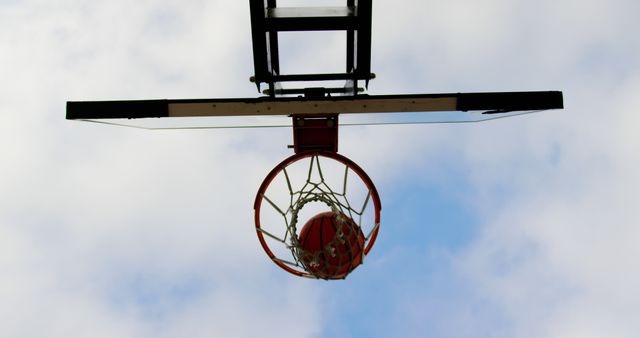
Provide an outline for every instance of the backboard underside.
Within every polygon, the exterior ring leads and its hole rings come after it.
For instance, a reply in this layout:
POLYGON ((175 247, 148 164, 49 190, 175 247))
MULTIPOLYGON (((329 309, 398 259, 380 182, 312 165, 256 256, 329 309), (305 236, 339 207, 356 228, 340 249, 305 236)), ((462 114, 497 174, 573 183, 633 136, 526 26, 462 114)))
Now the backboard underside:
POLYGON ((251 79, 265 96, 256 98, 222 99, 166 99, 160 100, 67 102, 67 119, 81 120, 151 129, 181 129, 263 127, 291 127, 291 115, 340 115, 340 125, 400 124, 477 122, 542 110, 563 108, 562 93, 557 91, 386 95, 369 95, 364 93, 369 83, 376 76, 371 71, 371 50, 372 0, 344 0, 346 7, 277 7, 277 0, 249 0, 253 51, 254 73, 251 79), (346 37, 346 57, 343 72, 290 74, 281 73, 279 36, 293 32, 309 32, 325 31, 342 32, 346 37), (334 87, 335 81, 344 81, 342 85, 334 87), (322 87, 326 82, 332 86, 322 87))
POLYGON ((341 125, 391 124, 414 123, 438 123, 475 122, 520 114, 524 112, 552 109, 559 109, 563 107, 562 93, 555 91, 539 92, 462 93, 399 95, 365 95, 311 98, 299 97, 270 97, 231 99, 199 99, 115 101, 88 101, 67 103, 67 119, 89 121, 152 129, 210 128, 265 127, 291 126, 290 115, 341 114, 341 125))

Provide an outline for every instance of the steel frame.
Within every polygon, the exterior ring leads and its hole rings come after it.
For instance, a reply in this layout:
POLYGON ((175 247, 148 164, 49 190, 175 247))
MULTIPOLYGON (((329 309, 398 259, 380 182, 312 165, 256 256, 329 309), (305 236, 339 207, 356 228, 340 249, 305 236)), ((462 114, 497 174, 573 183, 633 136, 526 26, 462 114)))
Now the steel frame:
POLYGON ((376 76, 371 73, 371 40, 372 0, 346 0, 346 7, 303 7, 285 8, 277 7, 276 0, 250 0, 250 8, 254 66, 255 73, 252 79, 260 92, 262 83, 268 85, 264 93, 272 97, 283 95, 301 93, 305 88, 282 88, 282 82, 300 81, 305 82, 322 81, 345 80, 345 86, 337 88, 327 88, 326 93, 356 96, 359 92, 358 82, 364 80, 367 87, 369 81, 376 76), (280 73, 280 54, 278 36, 280 32, 292 32, 295 31, 345 31, 347 36, 347 49, 345 73, 284 74, 280 73))

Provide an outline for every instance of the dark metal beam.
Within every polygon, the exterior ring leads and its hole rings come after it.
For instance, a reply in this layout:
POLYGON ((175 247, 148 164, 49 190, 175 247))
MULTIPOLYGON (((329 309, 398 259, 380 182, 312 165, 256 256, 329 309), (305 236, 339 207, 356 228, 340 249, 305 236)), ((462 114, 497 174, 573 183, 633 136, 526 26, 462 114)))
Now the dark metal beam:
MULTIPOLYGON (((273 76, 273 80, 278 81, 286 82, 287 81, 321 81, 344 80, 350 80, 354 78, 354 74, 344 73, 324 73, 322 74, 289 74, 273 76)), ((372 74, 362 74, 362 77, 358 79, 371 79, 375 76, 372 74)))
POLYGON ((286 31, 317 31, 340 30, 350 30, 357 29, 358 22, 355 16, 355 11, 353 7, 296 7, 292 8, 271 8, 267 10, 265 21, 267 30, 286 31))
POLYGON ((357 55, 355 67, 355 72, 357 77, 360 78, 365 74, 371 73, 371 51, 372 19, 372 0, 358 0, 355 2, 356 6, 356 15, 358 19, 358 27, 356 33, 355 39, 357 49, 354 53, 357 55))
POLYGON ((255 79, 258 89, 261 82, 270 75, 268 61, 268 50, 267 41, 264 18, 265 18, 265 0, 250 0, 250 8, 251 26, 252 38, 255 79))
POLYGON ((169 100, 164 100, 146 100, 124 101, 95 101, 73 102, 67 102, 66 109, 66 118, 70 120, 81 119, 113 119, 124 118, 128 119, 145 118, 150 118, 169 117, 168 107, 169 100))
MULTIPOLYGON (((346 61, 346 72, 353 72, 355 65, 356 50, 355 41, 355 30, 351 29, 346 32, 347 36, 346 61)), ((355 0, 347 0, 347 6, 355 8, 355 0)))
POLYGON ((508 92, 486 93, 464 93, 458 94, 458 99, 457 110, 462 111, 482 110, 505 111, 541 110, 546 109, 558 109, 563 108, 563 97, 562 92, 556 91, 550 91, 548 92, 508 92))

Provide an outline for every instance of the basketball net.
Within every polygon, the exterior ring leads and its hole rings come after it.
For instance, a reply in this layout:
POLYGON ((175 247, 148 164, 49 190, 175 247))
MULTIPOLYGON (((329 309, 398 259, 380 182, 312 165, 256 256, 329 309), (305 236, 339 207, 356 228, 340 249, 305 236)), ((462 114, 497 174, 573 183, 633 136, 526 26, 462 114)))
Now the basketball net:
MULTIPOLYGON (((380 216, 380 201, 376 190, 366 173, 354 163, 345 157, 336 153, 319 151, 293 155, 277 166, 266 178, 256 197, 256 229, 263 248, 275 263, 284 269, 298 276, 328 279, 343 279, 351 270, 334 276, 316 271, 310 266, 322 260, 325 267, 329 266, 327 259, 322 257, 334 257, 338 255, 350 255, 354 252, 340 252, 335 249, 349 237, 349 231, 358 231, 364 234, 364 246, 357 250, 362 257, 358 257, 358 262, 362 262, 374 243, 379 228, 380 216), (303 212, 308 208, 320 211, 331 211, 335 216, 338 224, 355 224, 357 228, 337 226, 335 237, 324 246, 322 253, 311 253, 306 251, 299 239, 300 231, 300 223, 304 224, 313 212, 303 212), (298 175, 297 179, 303 178, 304 182, 296 184, 295 173, 299 174, 306 171, 306 175, 298 175), (274 218, 264 219, 267 213, 279 216, 280 222, 274 218), (285 187, 279 189, 275 187, 276 181, 285 187), (327 166, 331 166, 330 179, 326 169, 327 166), (280 223, 279 227, 274 226, 275 222, 280 223)), ((344 257, 336 257, 342 262, 344 257)))

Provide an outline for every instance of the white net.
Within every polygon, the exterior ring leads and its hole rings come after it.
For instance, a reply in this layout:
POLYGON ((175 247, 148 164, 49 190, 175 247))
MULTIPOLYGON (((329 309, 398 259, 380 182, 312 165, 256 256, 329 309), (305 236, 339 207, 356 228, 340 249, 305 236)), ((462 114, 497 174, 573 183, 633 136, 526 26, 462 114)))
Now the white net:
POLYGON ((257 197, 256 212, 256 227, 263 246, 274 262, 288 271, 301 276, 330 279, 337 278, 344 278, 356 265, 360 264, 374 242, 379 225, 380 201, 374 186, 366 174, 351 161, 338 154, 320 152, 301 156, 293 155, 293 161, 286 160, 271 173, 265 181, 269 185, 263 186, 257 197), (304 223, 312 219, 333 225, 333 238, 324 244, 320 251, 309 252, 300 236, 304 223), (333 216, 324 220, 317 219, 319 215, 328 212, 333 216), (355 265, 340 269, 346 263, 355 265))

